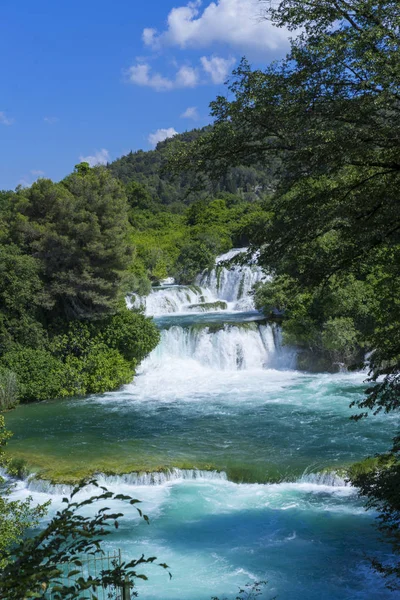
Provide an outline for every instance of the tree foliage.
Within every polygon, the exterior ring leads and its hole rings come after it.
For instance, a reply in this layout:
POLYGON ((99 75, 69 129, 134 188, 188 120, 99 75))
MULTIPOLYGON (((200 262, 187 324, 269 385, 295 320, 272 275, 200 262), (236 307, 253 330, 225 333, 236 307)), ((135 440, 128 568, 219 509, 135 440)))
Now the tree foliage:
MULTIPOLYGON (((44 515, 47 509, 47 505, 33 507, 31 498, 27 498, 25 501, 11 500, 9 497, 13 488, 2 476, 0 479, 0 572, 12 563, 14 547, 23 542, 26 533, 29 528, 37 525, 39 521, 44 515)), ((0 414, 0 467, 3 469, 10 468, 10 463, 5 454, 5 447, 12 434, 5 427, 4 417, 0 414)))
POLYGON ((39 260, 43 269, 43 283, 50 303, 56 313, 69 318, 95 318, 115 311, 118 305, 122 272, 128 268, 131 252, 128 241, 128 206, 123 186, 104 170, 89 170, 89 172, 75 172, 58 185, 46 179, 41 179, 29 188, 18 191, 16 204, 15 235, 25 252, 39 260))

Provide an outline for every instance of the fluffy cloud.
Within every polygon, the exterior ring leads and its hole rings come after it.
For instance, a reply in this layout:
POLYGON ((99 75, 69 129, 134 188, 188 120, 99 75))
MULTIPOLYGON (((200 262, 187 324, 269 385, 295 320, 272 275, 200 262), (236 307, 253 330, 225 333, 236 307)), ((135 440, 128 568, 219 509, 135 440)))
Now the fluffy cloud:
POLYGON ((155 147, 158 143, 174 136, 178 133, 173 127, 169 127, 171 128, 164 128, 159 129, 153 133, 149 134, 148 139, 149 143, 153 146, 155 147))
POLYGON ((142 38, 145 45, 157 49, 163 46, 177 46, 183 48, 189 47, 204 48, 216 43, 226 44, 240 50, 259 54, 268 51, 285 50, 288 45, 288 31, 282 28, 277 28, 262 18, 259 0, 216 0, 209 3, 204 9, 200 9, 201 2, 197 0, 171 10, 167 18, 168 25, 167 29, 161 33, 151 28, 144 29, 142 38))
POLYGON ((198 75, 197 70, 190 66, 186 65, 179 68, 175 75, 175 79, 170 79, 158 73, 152 73, 150 65, 144 62, 137 62, 137 64, 130 67, 126 73, 129 82, 144 87, 149 87, 157 91, 167 91, 178 88, 194 88, 198 83, 198 75))
POLYGON ((152 74, 150 65, 146 63, 138 63, 132 66, 127 70, 127 74, 129 82, 142 86, 150 87, 158 91, 166 91, 173 88, 173 82, 157 73, 152 74))
POLYGON ((185 118, 194 120, 198 120, 199 118, 198 110, 197 107, 189 107, 181 114, 181 118, 185 118))
POLYGON ((36 177, 40 177, 45 175, 45 172, 41 170, 38 170, 34 169, 30 171, 31 174, 36 177))
POLYGON ((225 82, 232 66, 236 62, 234 58, 229 59, 225 59, 220 57, 214 56, 209 58, 205 57, 201 57, 201 63, 204 70, 211 78, 214 84, 220 84, 225 82))
POLYGON ((8 126, 13 124, 14 123, 14 119, 7 117, 6 113, 2 111, 0 111, 0 124, 8 126))
POLYGON ((84 156, 80 156, 79 158, 80 162, 85 162, 89 163, 90 167, 92 167, 98 165, 106 165, 110 158, 108 150, 104 149, 103 149, 99 151, 96 151, 94 155, 90 155, 85 157, 84 156))
POLYGON ((189 66, 182 66, 178 71, 176 75, 175 87, 189 87, 194 88, 198 83, 198 75, 197 70, 189 66))

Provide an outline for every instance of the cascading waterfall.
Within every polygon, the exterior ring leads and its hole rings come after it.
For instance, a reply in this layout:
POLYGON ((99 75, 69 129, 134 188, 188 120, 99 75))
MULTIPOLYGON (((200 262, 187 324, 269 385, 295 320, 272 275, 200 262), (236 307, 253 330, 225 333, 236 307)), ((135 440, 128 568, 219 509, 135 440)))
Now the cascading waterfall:
MULTIPOLYGON (((183 469, 174 468, 159 472, 145 472, 139 473, 135 472, 119 475, 113 475, 97 474, 96 479, 98 485, 109 487, 117 487, 122 485, 131 486, 157 486, 175 482, 190 481, 227 481, 227 476, 225 472, 201 470, 199 469, 183 469)), ((62 484, 56 484, 33 476, 29 476, 22 484, 31 492, 43 493, 51 495, 70 495, 74 489, 72 485, 62 484)), ((92 485, 87 485, 84 490, 85 494, 89 496, 98 492, 98 488, 92 485)))
POLYGON ((142 366, 142 372, 147 373, 160 366, 171 363, 175 358, 181 361, 195 361, 199 366, 217 371, 232 371, 281 367, 288 368, 293 366, 293 352, 282 351, 279 328, 261 321, 262 315, 255 310, 251 293, 255 284, 266 279, 262 269, 255 263, 255 259, 250 259, 249 264, 228 264, 237 256, 246 252, 247 248, 236 248, 218 257, 214 268, 199 275, 194 286, 169 285, 155 288, 147 298, 133 297, 128 301, 135 307, 144 306, 146 314, 157 318, 161 329, 161 342, 142 366), (212 323, 207 323, 206 319, 210 313, 215 313, 212 323), (171 316, 167 324, 165 321, 165 314, 171 316), (231 322, 224 322, 224 315, 228 317, 231 322), (190 322, 182 323, 183 317, 190 322))
POLYGON ((154 288, 150 295, 146 297, 134 296, 127 298, 128 307, 132 307, 136 308, 145 307, 146 315, 156 317, 167 314, 178 313, 193 312, 192 305, 196 305, 215 302, 214 296, 206 289, 201 289, 196 286, 184 286, 172 285, 156 288, 154 288))
POLYGON ((250 294, 255 284, 267 279, 259 265, 253 264, 240 265, 234 264, 226 267, 225 264, 240 254, 246 252, 248 248, 234 249, 227 253, 218 257, 214 268, 210 271, 206 271, 199 275, 196 282, 198 285, 210 291, 213 296, 226 301, 231 304, 233 310, 242 311, 254 309, 253 299, 250 294))
POLYGON ((127 298, 127 306, 137 308, 144 307, 146 315, 157 317, 167 314, 176 313, 180 314, 201 312, 230 311, 244 311, 255 310, 251 292, 255 284, 267 278, 260 267, 255 264, 237 265, 226 266, 226 263, 239 254, 247 252, 247 248, 234 249, 227 253, 217 257, 215 267, 210 271, 205 271, 197 277, 196 284, 191 286, 173 285, 160 286, 153 289, 150 295, 146 297, 132 295, 127 298))

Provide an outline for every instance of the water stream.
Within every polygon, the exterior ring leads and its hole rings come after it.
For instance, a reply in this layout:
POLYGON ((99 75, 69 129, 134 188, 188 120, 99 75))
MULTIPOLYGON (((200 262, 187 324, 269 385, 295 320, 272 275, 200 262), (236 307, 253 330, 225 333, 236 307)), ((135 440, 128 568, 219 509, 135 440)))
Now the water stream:
MULTIPOLYGON (((15 432, 10 448, 45 469, 47 460, 58 464, 65 475, 78 466, 94 466, 100 471, 112 470, 110 465, 120 464, 120 472, 138 470, 142 472, 99 477, 110 489, 140 498, 152 524, 143 524, 129 507, 120 506, 125 515, 120 528, 107 545, 122 549, 125 558, 153 554, 169 564, 173 575, 171 582, 163 571, 148 567, 149 582, 140 583, 139 596, 149 600, 204 600, 216 595, 234 597, 241 584, 267 579, 264 597, 285 600, 394 599, 379 577, 369 567, 368 557, 388 553, 373 527, 373 515, 365 512, 356 492, 340 475, 341 467, 386 448, 395 427, 394 417, 374 417, 358 423, 349 420, 349 402, 363 394, 365 373, 309 374, 296 371, 295 351, 282 347, 279 328, 268 323, 255 311, 250 293, 253 284, 264 277, 256 265, 226 267, 224 261, 240 251, 236 250, 221 258, 213 271, 199 275, 196 287, 166 286, 155 290, 147 299, 131 298, 130 303, 144 305, 147 314, 154 314, 161 331, 161 343, 144 362, 134 382, 117 392, 86 398, 24 406, 7 416, 7 426, 15 432)), ((54 511, 69 487, 32 479, 17 483, 16 497, 31 495, 40 502, 51 497, 54 511)))

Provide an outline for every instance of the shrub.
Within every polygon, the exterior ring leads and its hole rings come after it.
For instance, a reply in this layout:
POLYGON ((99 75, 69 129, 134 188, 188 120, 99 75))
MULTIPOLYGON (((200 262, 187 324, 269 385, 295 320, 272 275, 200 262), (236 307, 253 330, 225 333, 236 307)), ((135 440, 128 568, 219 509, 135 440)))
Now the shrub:
POLYGON ((323 327, 322 338, 323 347, 337 357, 347 358, 353 354, 357 346, 357 332, 354 325, 354 320, 349 317, 337 317, 335 318, 329 318, 323 327))
POLYGON ((140 363, 157 345, 160 339, 160 334, 152 319, 146 317, 141 313, 130 310, 124 310, 109 318, 107 324, 99 336, 103 343, 109 347, 119 351, 122 356, 134 366, 140 363))
POLYGON ((20 348, 6 353, 1 359, 0 365, 16 373, 20 387, 20 395, 21 399, 26 401, 43 400, 60 397, 63 386, 63 365, 61 361, 46 350, 27 348, 20 348))
POLYGON ((83 368, 82 372, 83 378, 83 383, 86 393, 101 393, 119 388, 122 385, 128 383, 132 380, 134 374, 134 370, 131 364, 116 350, 102 345, 97 345, 90 353, 83 363, 83 368))

